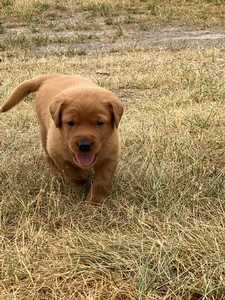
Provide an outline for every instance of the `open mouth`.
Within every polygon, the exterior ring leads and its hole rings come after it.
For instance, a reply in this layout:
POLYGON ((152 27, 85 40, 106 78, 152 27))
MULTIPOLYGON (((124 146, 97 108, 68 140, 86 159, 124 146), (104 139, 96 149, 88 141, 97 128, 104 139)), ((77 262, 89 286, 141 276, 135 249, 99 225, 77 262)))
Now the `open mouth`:
POLYGON ((76 161, 77 161, 79 165, 83 167, 87 167, 91 165, 94 161, 96 156, 95 154, 83 153, 79 153, 81 154, 75 154, 76 161))

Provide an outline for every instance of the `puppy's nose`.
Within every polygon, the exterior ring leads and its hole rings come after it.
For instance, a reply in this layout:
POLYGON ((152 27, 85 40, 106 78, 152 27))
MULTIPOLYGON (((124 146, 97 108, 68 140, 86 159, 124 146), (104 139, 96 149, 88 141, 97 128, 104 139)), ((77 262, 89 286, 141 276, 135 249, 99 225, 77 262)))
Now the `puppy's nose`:
POLYGON ((83 141, 78 143, 79 150, 83 152, 87 152, 91 150, 91 142, 89 141, 83 141))

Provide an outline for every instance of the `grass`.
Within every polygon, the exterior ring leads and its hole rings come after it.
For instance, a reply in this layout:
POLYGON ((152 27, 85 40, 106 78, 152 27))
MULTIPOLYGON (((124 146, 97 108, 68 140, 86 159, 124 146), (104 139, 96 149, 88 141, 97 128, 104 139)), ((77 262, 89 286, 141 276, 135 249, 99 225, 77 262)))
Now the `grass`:
POLYGON ((191 299, 225 299, 225 252, 224 248, 225 232, 225 177, 224 144, 225 75, 224 70, 225 53, 222 48, 213 46, 193 49, 175 49, 171 47, 163 51, 152 49, 124 49, 91 55, 82 55, 82 45, 88 40, 103 36, 107 41, 122 35, 129 26, 140 30, 135 20, 147 18, 144 25, 161 24, 184 24, 196 20, 195 26, 208 27, 223 24, 221 16, 224 5, 222 1, 170 1, 174 6, 165 1, 116 1, 112 3, 105 1, 77 1, 74 7, 70 1, 65 2, 41 1, 32 6, 30 1, 22 1, 24 10, 19 12, 20 1, 1 1, 2 26, 3 30, 1 44, 1 67, 0 103, 2 103, 17 84, 40 73, 77 73, 91 78, 97 83, 115 92, 123 101, 125 112, 120 125, 122 148, 122 153, 113 185, 111 195, 102 207, 98 208, 83 205, 85 188, 68 183, 60 176, 51 176, 42 155, 38 126, 33 106, 34 96, 30 96, 14 109, 0 116, 0 268, 0 299, 97 299, 124 300, 191 299), (66 16, 71 6, 78 15, 87 16, 83 20, 85 26, 95 23, 95 28, 104 23, 104 18, 112 18, 112 31, 112 36, 105 28, 99 31, 79 30, 73 38, 80 39, 80 54, 73 49, 73 43, 69 44, 71 52, 60 55, 41 53, 37 56, 34 51, 43 43, 47 45, 53 41, 56 45, 72 42, 60 39, 60 34, 52 29, 64 27, 64 23, 60 24, 56 16, 66 16), (30 11, 36 29, 35 36, 43 32, 47 40, 35 40, 27 37, 31 24, 23 18, 26 11, 30 11), (24 29, 21 35, 9 34, 5 36, 14 22, 24 29), (50 13, 55 25, 50 29, 45 21, 50 13), (24 34, 27 47, 20 41, 12 42, 15 37, 19 39, 24 34), (181 6, 191 18, 183 18, 181 6), (129 22, 125 23, 125 12, 130 13, 129 22), (8 15, 14 20, 10 26, 8 15), (209 7, 209 13, 204 15, 204 10, 209 7), (7 37, 10 41, 5 45, 7 37))
POLYGON ((81 37, 94 37, 104 42, 116 41, 120 39, 127 40, 131 31, 147 31, 154 28, 169 26, 175 27, 179 26, 188 27, 199 27, 204 28, 225 26, 224 16, 225 6, 223 1, 217 0, 210 1, 198 0, 189 1, 183 0, 175 0, 171 1, 161 0, 142 1, 138 0, 111 1, 101 0, 96 1, 88 0, 64 1, 42 0, 37 1, 17 0, 0 0, 0 33, 1 37, 0 44, 0 51, 7 51, 9 56, 14 55, 14 50, 17 44, 17 48, 29 51, 42 46, 36 42, 44 43, 45 41, 39 41, 41 38, 57 44, 56 37, 54 40, 53 35, 60 36, 60 32, 67 39, 64 43, 66 48, 69 38, 69 43, 84 43, 83 39, 78 39, 81 37), (71 34, 78 38, 71 38, 71 34), (11 32, 16 34, 11 36, 11 32))
POLYGON ((176 25, 209 27, 210 26, 224 25, 223 10, 224 3, 221 1, 211 0, 213 1, 195 0, 191 1, 179 0, 165 1, 167 0, 154 0, 148 1, 132 0, 134 1, 127 0, 121 1, 117 0, 112 2, 104 0, 91 1, 91 0, 62 1, 58 2, 51 0, 30 1, 24 0, 19 0, 9 1, 1 0, 0 4, 2 10, 1 15, 6 27, 11 26, 12 22, 8 20, 8 15, 21 24, 39 23, 50 19, 63 21, 75 14, 81 13, 83 17, 83 21, 93 25, 93 21, 97 16, 99 21, 110 19, 117 22, 119 18, 122 24, 130 24, 130 28, 138 28, 140 22, 148 24, 151 27, 168 24, 176 25), (132 19, 132 22, 126 22, 132 19))

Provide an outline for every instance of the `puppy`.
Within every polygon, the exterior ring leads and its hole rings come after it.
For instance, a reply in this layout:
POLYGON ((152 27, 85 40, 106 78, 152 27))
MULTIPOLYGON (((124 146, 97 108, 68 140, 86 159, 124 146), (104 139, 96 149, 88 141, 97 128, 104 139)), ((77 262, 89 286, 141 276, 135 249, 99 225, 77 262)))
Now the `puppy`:
POLYGON ((48 74, 38 76, 30 80, 24 81, 13 91, 0 109, 2 113, 8 111, 30 93, 36 92, 35 106, 39 122, 42 145, 45 153, 45 156, 52 169, 57 170, 64 176, 73 181, 79 183, 86 179, 89 173, 89 169, 94 168, 94 179, 86 199, 88 203, 96 205, 101 204, 108 197, 111 183, 114 174, 117 166, 120 153, 120 144, 118 127, 123 111, 123 107, 120 100, 111 92, 94 84, 90 79, 75 75, 48 74))

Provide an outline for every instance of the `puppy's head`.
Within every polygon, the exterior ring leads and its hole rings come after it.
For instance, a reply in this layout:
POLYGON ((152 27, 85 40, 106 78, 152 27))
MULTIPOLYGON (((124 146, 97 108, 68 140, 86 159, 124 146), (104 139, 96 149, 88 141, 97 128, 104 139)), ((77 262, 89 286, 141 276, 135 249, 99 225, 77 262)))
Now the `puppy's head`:
POLYGON ((123 113, 123 107, 119 99, 111 92, 96 86, 95 88, 72 88, 62 92, 56 98, 54 102, 51 106, 50 111, 56 127, 58 128, 64 141, 68 146, 75 162, 82 168, 90 167, 97 161, 99 153, 110 137, 117 128, 123 113))

